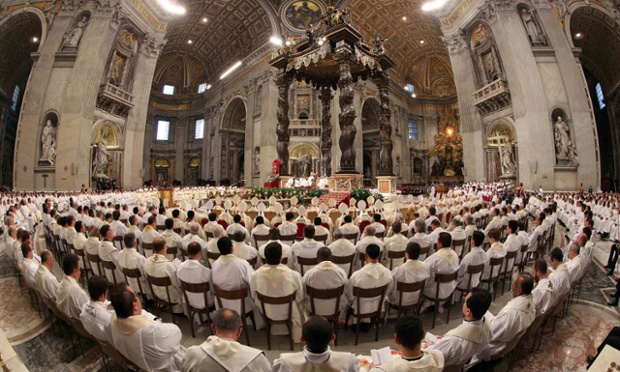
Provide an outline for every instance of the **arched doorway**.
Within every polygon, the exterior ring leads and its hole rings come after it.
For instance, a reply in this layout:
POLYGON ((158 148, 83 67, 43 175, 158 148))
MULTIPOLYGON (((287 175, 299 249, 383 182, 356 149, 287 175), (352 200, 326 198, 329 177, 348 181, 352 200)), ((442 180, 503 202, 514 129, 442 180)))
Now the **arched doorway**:
POLYGON ((362 123, 362 142, 364 187, 376 187, 376 177, 378 173, 378 166, 380 151, 380 109, 379 102, 373 98, 369 98, 363 103, 361 119, 362 123))
POLYGON ((223 116, 220 134, 221 136, 221 154, 220 183, 223 185, 232 185, 241 184, 244 179, 245 171, 245 141, 246 119, 246 106, 244 101, 240 98, 234 98, 228 105, 223 116))
POLYGON ((0 184, 12 187, 14 148, 19 115, 21 110, 21 104, 23 96, 33 64, 31 54, 38 50, 42 37, 42 29, 40 17, 31 12, 21 12, 8 18, 1 24, 0 31, 0 163, 0 184))
POLYGON ((580 59, 589 90, 592 110, 595 116, 598 135, 598 142, 601 171, 601 187, 604 191, 617 190, 618 179, 620 175, 620 161, 616 160, 620 154, 620 132, 617 127, 620 122, 620 96, 617 88, 620 83, 620 70, 616 64, 620 58, 620 25, 602 9, 591 6, 581 6, 571 11, 568 31, 575 47, 581 48, 580 59))
POLYGON ((486 168, 486 180, 494 182, 502 180, 513 180, 518 179, 518 159, 515 130, 513 126, 506 120, 500 119, 489 126, 486 132, 485 146, 486 168))

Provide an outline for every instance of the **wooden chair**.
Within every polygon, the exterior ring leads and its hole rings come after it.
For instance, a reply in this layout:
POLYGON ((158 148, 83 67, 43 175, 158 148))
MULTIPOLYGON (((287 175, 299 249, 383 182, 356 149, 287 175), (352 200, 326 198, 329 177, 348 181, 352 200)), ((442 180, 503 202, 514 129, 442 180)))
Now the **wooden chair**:
POLYGON ((314 240, 319 242, 323 242, 324 245, 327 245, 327 242, 328 234, 324 234, 322 235, 315 235, 314 240))
POLYGON ((399 293, 399 298, 397 306, 388 302, 389 309, 386 311, 386 318, 390 308, 397 310, 397 319, 401 318, 401 313, 405 314, 408 311, 413 310, 416 315, 419 315, 424 297, 423 293, 426 281, 426 280, 416 282, 412 283, 401 282, 397 282, 396 288, 399 293), (419 291, 419 296, 417 302, 409 305, 403 305, 403 295, 407 293, 411 294, 419 291))
POLYGON ((125 248, 124 245, 124 237, 122 236, 114 236, 113 239, 113 245, 120 251, 125 248))
MULTIPOLYGON (((94 264, 98 269, 97 274, 100 275, 104 275, 101 273, 103 273, 101 265, 101 261, 100 257, 96 254, 91 254, 87 252, 86 251, 86 255, 90 264, 91 268, 92 268, 94 264)), ((94 274, 94 269, 93 272, 94 274)))
POLYGON ((162 232, 166 230, 166 226, 164 225, 156 225, 156 229, 158 232, 162 232))
POLYGON ((166 252, 166 257, 171 261, 173 261, 178 255, 178 247, 174 246, 169 246, 171 247, 167 247, 166 252))
POLYGON ((177 234, 181 234, 182 232, 182 228, 173 228, 173 231, 177 234))
POLYGON ((247 322, 247 317, 251 318, 255 331, 256 329, 256 324, 254 314, 254 310, 252 309, 247 310, 245 306, 245 298, 248 297, 248 288, 242 288, 234 290, 224 290, 215 285, 214 284, 215 296, 219 308, 223 308, 222 299, 234 301, 240 301, 241 305, 241 315, 243 330, 245 334, 246 340, 247 345, 250 346, 250 339, 248 331, 247 322))
MULTIPOLYGON (((79 319, 69 318, 68 319, 70 324, 77 334, 86 339, 96 341, 96 339, 86 331, 84 327, 79 319)), ((82 342, 78 342, 82 356, 83 358, 85 353, 84 350, 83 344, 82 342)))
POLYGON ((389 269, 392 270, 393 268, 393 260, 396 259, 404 259, 405 257, 405 250, 399 251, 394 251, 391 250, 387 251, 387 257, 389 261, 389 269))
POLYGON ((489 276, 487 279, 481 278, 481 284, 487 284, 487 288, 490 292, 490 287, 494 285, 494 301, 497 293, 497 284, 499 280, 501 273, 501 268, 505 257, 500 257, 498 258, 491 258, 489 264, 490 267, 489 276), (494 277, 493 273, 495 267, 498 267, 497 273, 494 277))
POLYGON ((279 240, 286 244, 291 245, 295 243, 296 236, 297 236, 296 234, 292 234, 286 235, 280 234, 280 238, 279 240))
MULTIPOLYGON (((141 272, 139 268, 131 269, 126 268, 122 268, 122 271, 125 277, 125 281, 128 285, 132 286, 130 284, 129 278, 134 279, 137 283, 138 288, 138 292, 137 293, 143 296, 145 296, 144 290, 142 289, 141 280, 142 276, 141 272)), ((135 288, 133 288, 134 290, 135 292, 135 288)))
MULTIPOLYGON (((112 283, 117 284, 116 273, 116 265, 111 261, 106 261, 102 260, 101 263, 104 269, 104 273, 108 274, 106 270, 110 270, 112 274, 112 283)), ((108 280, 110 279, 109 277, 108 280)))
POLYGON ((463 295, 469 293, 472 288, 471 284, 473 276, 478 274, 482 275, 484 268, 484 262, 483 264, 477 265, 468 265, 466 272, 468 275, 468 280, 467 287, 465 288, 459 288, 458 285, 455 289, 456 292, 457 290, 460 294, 459 301, 458 300, 459 304, 463 299, 463 295))
POLYGON ((422 247, 421 245, 420 249, 420 253, 419 260, 422 261, 426 258, 427 258, 429 251, 430 246, 428 246, 422 247))
POLYGON ((518 272, 521 273, 523 272, 526 264, 526 258, 527 254, 528 246, 529 245, 525 244, 520 247, 521 258, 520 262, 516 262, 516 260, 514 265, 518 268, 518 272))
POLYGON ((107 359, 109 358, 113 360, 118 364, 122 366, 127 365, 129 370, 138 371, 142 371, 142 369, 115 349, 109 342, 101 340, 96 340, 104 356, 103 360, 106 367, 106 370, 110 370, 109 362, 107 359))
POLYGON ((211 322, 209 314, 210 312, 215 310, 215 305, 208 306, 208 294, 210 290, 210 282, 196 283, 189 283, 179 279, 188 313, 190 326, 192 337, 196 338, 195 334, 193 316, 197 314, 202 324, 202 314, 206 314, 207 323, 211 322), (195 294, 202 294, 204 299, 204 307, 202 308, 192 305, 189 298, 188 293, 195 294))
POLYGON ((216 261, 222 255, 218 252, 215 252, 207 251, 207 261, 210 267, 211 265, 211 260, 216 261))
POLYGON ((250 266, 254 269, 256 268, 256 265, 258 260, 258 256, 255 257, 251 259, 246 260, 250 266))
POLYGON ((351 233, 349 234, 343 234, 343 238, 352 241, 353 245, 357 244, 358 240, 360 234, 356 233, 351 233))
POLYGON ((74 248, 75 253, 81 260, 84 264, 82 268, 83 273, 86 280, 86 283, 88 283, 89 277, 88 278, 88 273, 90 269, 90 263, 88 259, 84 249, 76 249, 74 248))
POLYGON ((263 243, 259 244, 259 242, 268 242, 269 240, 269 234, 254 234, 253 236, 255 244, 255 248, 257 249, 265 243, 263 243))
POLYGON ((463 253, 465 250, 465 244, 467 239, 462 239, 460 240, 453 240, 452 243, 452 247, 455 252, 457 252, 457 249, 461 248, 460 249, 458 252, 459 258, 462 258, 463 254, 463 253))
POLYGON ((319 315, 332 322, 335 336, 336 336, 334 343, 337 347, 338 341, 338 321, 340 313, 340 300, 344 292, 344 285, 331 289, 316 289, 306 284, 306 294, 309 296, 311 309, 311 315, 319 315), (335 300, 335 307, 332 313, 317 312, 316 308, 315 299, 326 301, 329 300, 335 300))
POLYGON ((148 258, 149 257, 152 255, 153 255, 153 244, 151 243, 142 243, 143 254, 148 258))
POLYGON ((433 315, 432 328, 434 328, 436 318, 441 302, 447 302, 448 306, 447 319, 446 323, 449 323, 451 307, 452 303, 453 291, 446 297, 442 298, 439 295, 440 285, 444 283, 449 283, 457 280, 458 276, 458 271, 448 274, 442 274, 438 273, 435 275, 436 289, 434 298, 425 295, 424 297, 435 304, 435 307, 433 315))
POLYGON ((527 330, 523 336, 522 340, 526 345, 530 339, 533 339, 532 347, 529 351, 533 353, 538 350, 542 341, 542 327, 548 314, 542 314, 537 317, 527 330))
POLYGON ((214 234, 211 232, 205 231, 206 239, 207 243, 210 239, 213 239, 214 238, 214 234))
POLYGON ((303 277, 304 275, 305 269, 304 271, 304 266, 311 266, 313 267, 317 265, 317 259, 315 258, 309 258, 297 256, 296 258, 300 269, 301 276, 303 277))
POLYGON ((512 278, 514 263, 517 257, 518 251, 513 251, 511 252, 507 252, 506 257, 505 255, 504 269, 500 277, 500 281, 502 284, 502 295, 504 294, 505 288, 505 284, 508 280, 509 284, 509 289, 511 288, 512 282, 512 278))
POLYGON ((169 309, 173 324, 174 322, 175 324, 173 311, 172 307, 179 304, 171 301, 169 286, 170 288, 172 285, 171 278, 167 276, 163 277, 154 277, 147 274, 147 279, 153 298, 156 307, 159 311, 163 311, 163 309, 169 309), (164 287, 166 292, 166 297, 167 298, 163 299, 158 296, 154 290, 154 286, 164 287))
POLYGON ((345 324, 345 331, 347 328, 349 317, 352 316, 357 319, 355 345, 358 345, 360 324, 362 319, 367 318, 371 318, 371 323, 376 327, 375 342, 378 340, 379 325, 381 321, 381 313, 388 285, 386 285, 374 288, 362 288, 354 286, 352 290, 356 303, 356 307, 355 311, 352 307, 348 309, 345 324), (361 299, 376 299, 378 296, 379 300, 376 308, 369 312, 361 313, 361 299))
POLYGON ((354 261, 356 253, 354 253, 348 256, 332 256, 332 261, 333 263, 338 265, 349 264, 348 277, 350 277, 353 271, 354 261))
POLYGON ((261 305, 262 313, 266 325, 268 350, 271 350, 271 328, 273 325, 284 324, 288 329, 291 350, 294 350, 294 342, 292 334, 293 333, 292 312, 293 304, 295 297, 295 293, 281 297, 270 297, 257 292, 256 294, 261 305), (288 305, 288 316, 284 319, 271 319, 266 309, 265 304, 272 305, 288 305))
POLYGON ((385 231, 378 233, 375 234, 375 237, 381 240, 383 240, 385 237, 385 231))

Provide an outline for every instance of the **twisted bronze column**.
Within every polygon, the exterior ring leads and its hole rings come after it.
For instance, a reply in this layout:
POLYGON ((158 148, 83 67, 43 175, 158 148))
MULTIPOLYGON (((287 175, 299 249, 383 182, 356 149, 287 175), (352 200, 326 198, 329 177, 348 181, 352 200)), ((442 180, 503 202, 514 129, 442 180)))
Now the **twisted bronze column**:
POLYGON ((353 103, 354 95, 354 91, 352 86, 353 78, 351 73, 352 51, 348 45, 343 45, 338 48, 333 58, 339 62, 340 76, 338 83, 340 91, 339 103, 341 111, 339 115, 339 124, 341 131, 341 135, 339 139, 339 146, 342 152, 339 173, 349 174, 356 173, 355 163, 356 155, 355 143, 356 129, 354 123, 356 115, 353 103))
POLYGON ((389 80, 387 74, 384 72, 379 72, 377 76, 374 80, 378 88, 380 97, 380 160, 379 175, 386 176, 393 176, 393 168, 392 155, 393 143, 391 137, 392 130, 390 120, 391 116, 390 103, 388 92, 389 80))
POLYGON ((282 72, 276 79, 276 83, 279 93, 278 98, 277 117, 278 121, 276 131, 277 137, 276 150, 281 163, 280 170, 281 175, 289 175, 288 169, 289 155, 288 147, 290 139, 289 126, 290 122, 289 115, 289 91, 292 80, 292 76, 290 73, 282 72))
POLYGON ((332 144, 331 135, 332 131, 331 120, 331 110, 332 94, 330 85, 323 85, 320 89, 320 98, 322 102, 322 125, 321 144, 323 176, 331 177, 332 172, 331 162, 332 158, 331 150, 332 144))

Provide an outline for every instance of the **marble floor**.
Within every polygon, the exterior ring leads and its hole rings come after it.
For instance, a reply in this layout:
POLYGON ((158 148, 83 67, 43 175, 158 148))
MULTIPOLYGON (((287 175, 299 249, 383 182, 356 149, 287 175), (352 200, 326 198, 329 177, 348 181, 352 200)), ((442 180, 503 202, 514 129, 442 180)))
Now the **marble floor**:
MULTIPOLYGON (((586 355, 595 353, 596 348, 613 326, 620 325, 619 308, 610 308, 606 304, 614 284, 602 268, 601 261, 605 264, 611 243, 597 242, 593 262, 588 269, 580 297, 571 305, 567 317, 557 322, 555 333, 544 336, 539 351, 532 353, 525 352, 526 347, 518 347, 522 351, 513 360, 510 366, 511 371, 585 371, 586 355)), ((28 293, 20 294, 12 269, 5 256, 0 256, 0 328, 24 363, 32 371, 105 371, 98 349, 92 343, 77 336, 69 337, 69 327, 57 321, 52 325, 40 319, 36 311, 32 310, 28 293), (85 351, 85 357, 81 356, 80 343, 85 351)), ((338 334, 339 344, 335 349, 369 356, 370 350, 388 346, 393 347, 393 320, 379 329, 379 342, 374 342, 374 332, 360 334, 359 346, 354 346, 355 332, 341 329, 338 334)), ((441 335, 462 322, 461 304, 455 304, 452 309, 450 322, 446 323, 447 311, 438 315, 435 327, 431 330, 432 314, 426 313, 421 316, 427 330, 435 334, 441 335)), ((199 344, 211 334, 207 326, 197 328, 196 338, 191 337, 188 319, 176 316, 175 321, 183 332, 182 344, 187 347, 199 344)), ((272 350, 266 352, 268 359, 273 360, 282 352, 290 352, 287 336, 272 336, 272 350)), ((252 346, 266 351, 267 345, 265 331, 249 331, 252 346)), ((495 314, 511 299, 509 290, 502 295, 499 291, 497 299, 492 305, 490 311, 495 314)), ((494 369, 499 372, 508 370, 508 360, 494 369)), ((163 319, 170 322, 170 315, 164 314, 163 319)), ((112 370, 122 370, 119 366, 112 365, 112 370)), ((563 241, 558 237, 555 245, 560 245, 563 241)), ((296 343, 295 350, 301 350, 301 346, 296 343)))

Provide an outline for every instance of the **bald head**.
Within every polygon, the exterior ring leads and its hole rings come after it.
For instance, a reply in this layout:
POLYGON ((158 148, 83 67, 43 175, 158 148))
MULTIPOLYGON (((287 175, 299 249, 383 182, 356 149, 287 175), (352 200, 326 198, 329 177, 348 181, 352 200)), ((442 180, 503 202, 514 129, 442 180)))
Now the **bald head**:
POLYGON ((217 225, 212 231, 215 238, 221 238, 223 235, 224 237, 225 232, 224 228, 220 225, 217 225))

